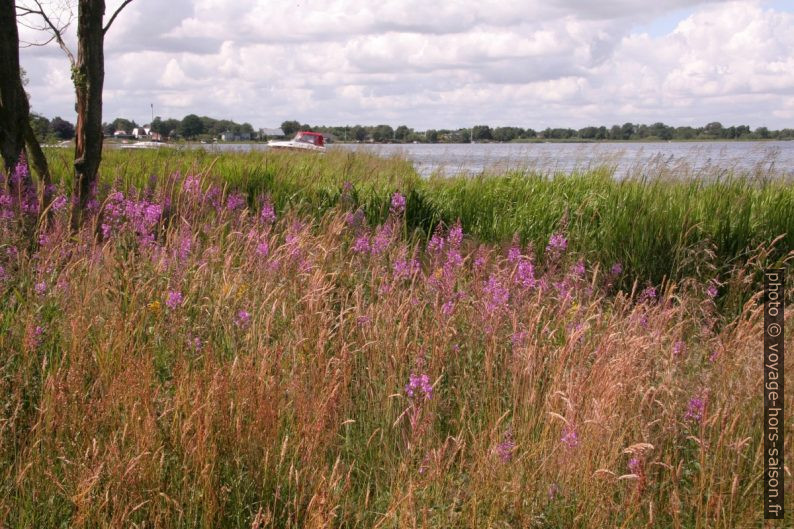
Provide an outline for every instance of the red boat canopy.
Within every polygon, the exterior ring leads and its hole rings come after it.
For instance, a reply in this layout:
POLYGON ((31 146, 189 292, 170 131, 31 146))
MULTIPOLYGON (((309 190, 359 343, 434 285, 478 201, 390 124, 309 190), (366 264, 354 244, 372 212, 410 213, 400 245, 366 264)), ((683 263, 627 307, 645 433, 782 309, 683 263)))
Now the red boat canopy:
POLYGON ((310 143, 317 146, 324 146, 324 136, 320 133, 308 131, 301 131, 297 133, 293 141, 299 141, 303 142, 310 143))

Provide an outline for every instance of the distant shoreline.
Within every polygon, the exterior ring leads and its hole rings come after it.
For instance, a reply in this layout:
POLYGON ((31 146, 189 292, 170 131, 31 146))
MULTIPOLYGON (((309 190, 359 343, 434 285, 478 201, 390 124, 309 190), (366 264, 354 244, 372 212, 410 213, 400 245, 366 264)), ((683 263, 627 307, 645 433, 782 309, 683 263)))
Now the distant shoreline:
MULTIPOLYGON (((339 141, 328 142, 329 144, 344 145, 455 145, 478 144, 539 144, 550 143, 573 144, 657 144, 680 143, 757 143, 790 142, 794 140, 790 139, 680 139, 669 140, 649 139, 614 140, 560 139, 518 139, 504 142, 490 140, 471 142, 403 142, 395 141, 373 142, 339 141)), ((220 141, 208 142, 178 140, 174 141, 158 142, 165 146, 184 146, 197 147, 219 145, 267 145, 267 141, 220 141)), ((135 145, 142 142, 133 141, 127 142, 121 142, 110 139, 103 142, 104 145, 111 148, 135 145)), ((75 145, 72 141, 55 144, 45 144, 41 147, 50 148, 70 148, 75 145)))

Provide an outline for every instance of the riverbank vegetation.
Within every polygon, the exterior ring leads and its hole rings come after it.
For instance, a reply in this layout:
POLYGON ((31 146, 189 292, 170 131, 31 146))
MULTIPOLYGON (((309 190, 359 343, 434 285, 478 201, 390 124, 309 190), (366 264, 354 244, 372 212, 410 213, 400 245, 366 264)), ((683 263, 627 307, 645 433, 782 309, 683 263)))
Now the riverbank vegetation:
MULTIPOLYGON (((450 226, 459 220, 465 232, 485 242, 508 245, 515 235, 541 257, 548 237, 556 231, 565 230, 572 249, 605 268, 619 261, 625 267, 624 287, 634 280, 656 284, 691 276, 707 265, 718 274, 747 259, 761 248, 768 248, 773 263, 794 250, 794 185, 760 165, 752 172, 738 173, 715 168, 696 171, 684 163, 671 167, 663 163, 638 167, 628 177, 617 180, 608 162, 568 174, 542 168, 499 174, 420 178, 409 161, 401 157, 383 158, 371 154, 332 150, 322 157, 283 152, 215 153, 199 150, 159 150, 149 151, 106 150, 102 164, 102 187, 143 188, 166 175, 202 174, 231 192, 239 192, 250 198, 267 192, 278 210, 292 209, 318 218, 341 202, 347 182, 352 190, 347 199, 363 209, 371 223, 382 222, 388 213, 390 195, 397 190, 407 196, 406 226, 409 233, 418 230, 428 239, 438 225, 450 226)), ((55 180, 70 185, 71 155, 63 149, 49 150, 50 164, 55 180)))
MULTIPOLYGON (((470 179, 420 179, 406 161, 339 152, 320 157, 274 154, 215 155, 202 152, 106 152, 99 187, 79 232, 71 233, 68 218, 68 158, 55 149, 49 155, 57 183, 46 230, 36 226, 35 200, 21 192, 0 194, 0 524, 4 527, 431 527, 691 527, 730 528, 757 525, 762 517, 762 367, 758 359, 763 317, 753 277, 759 267, 780 263, 792 242, 777 236, 790 234, 792 191, 782 183, 736 179, 696 183, 674 179, 614 181, 607 168, 569 175, 514 174, 470 179), (654 284, 655 273, 676 279, 654 284)), ((794 421, 793 402, 786 402, 786 421, 794 421)))

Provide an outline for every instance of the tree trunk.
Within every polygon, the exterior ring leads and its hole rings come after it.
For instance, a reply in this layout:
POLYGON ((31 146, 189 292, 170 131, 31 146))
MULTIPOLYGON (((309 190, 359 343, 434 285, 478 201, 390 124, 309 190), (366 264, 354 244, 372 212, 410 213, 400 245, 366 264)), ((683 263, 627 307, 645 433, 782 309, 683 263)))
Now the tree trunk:
POLYGON ((52 183, 47 160, 31 126, 28 118, 24 134, 29 157, 28 156, 29 164, 32 165, 39 177, 39 197, 40 213, 46 212, 49 219, 48 208, 51 202, 52 196, 52 183))
POLYGON ((76 109, 77 113, 75 157, 74 165, 75 169, 74 194, 72 211, 71 226, 74 231, 79 229, 89 202, 95 189, 98 168, 101 158, 103 136, 101 124, 102 116, 102 97, 104 77, 104 42, 103 19, 105 11, 105 0, 79 0, 78 9, 78 43, 77 58, 72 73, 76 91, 76 109))
POLYGON ((0 131, 0 152, 3 158, 5 173, 10 175, 18 161, 24 145, 24 136, 25 128, 28 124, 28 101, 21 82, 19 59, 19 44, 15 5, 14 0, 0 0, 0 73, 0 131))

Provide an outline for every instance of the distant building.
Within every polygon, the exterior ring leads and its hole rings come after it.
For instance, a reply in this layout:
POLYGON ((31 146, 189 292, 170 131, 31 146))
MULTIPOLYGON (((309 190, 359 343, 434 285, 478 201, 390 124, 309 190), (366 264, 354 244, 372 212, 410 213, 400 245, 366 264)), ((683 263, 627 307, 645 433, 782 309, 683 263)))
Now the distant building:
POLYGON ((138 139, 148 138, 149 136, 149 130, 143 127, 135 127, 132 131, 132 136, 138 139))
POLYGON ((220 134, 220 139, 223 141, 251 141, 251 133, 247 132, 243 132, 237 133, 230 131, 226 131, 220 134))
POLYGON ((268 138, 282 138, 286 136, 284 132, 281 128, 264 128, 260 130, 260 134, 268 138))

